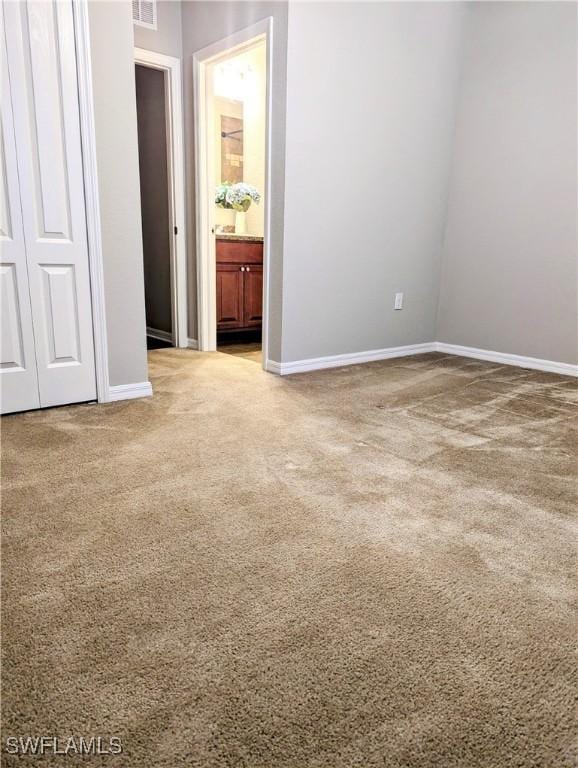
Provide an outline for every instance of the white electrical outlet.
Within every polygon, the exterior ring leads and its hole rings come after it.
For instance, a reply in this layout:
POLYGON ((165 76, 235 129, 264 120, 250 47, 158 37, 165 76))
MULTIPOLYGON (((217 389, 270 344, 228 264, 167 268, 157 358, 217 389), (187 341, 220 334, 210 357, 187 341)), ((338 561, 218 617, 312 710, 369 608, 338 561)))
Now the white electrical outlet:
POLYGON ((394 310, 399 310, 403 309, 403 292, 399 292, 395 294, 394 310))

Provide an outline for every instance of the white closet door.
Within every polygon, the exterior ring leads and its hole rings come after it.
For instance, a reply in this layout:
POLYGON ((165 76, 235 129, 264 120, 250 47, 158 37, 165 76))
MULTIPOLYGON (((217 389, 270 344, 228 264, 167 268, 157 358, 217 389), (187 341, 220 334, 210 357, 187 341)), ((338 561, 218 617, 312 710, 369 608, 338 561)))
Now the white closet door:
POLYGON ((0 388, 1 412, 5 413, 36 408, 40 406, 26 258, 26 253, 22 221, 10 87, 7 65, 5 28, 3 8, 0 8, 0 65, 1 69, 0 140, 0 317, 1 327, 0 350, 0 388))
POLYGON ((6 17, 8 61, 14 116, 16 143, 39 389, 41 407, 96 399, 91 303, 84 196, 74 31, 71 1, 40 2, 3 3, 6 17))

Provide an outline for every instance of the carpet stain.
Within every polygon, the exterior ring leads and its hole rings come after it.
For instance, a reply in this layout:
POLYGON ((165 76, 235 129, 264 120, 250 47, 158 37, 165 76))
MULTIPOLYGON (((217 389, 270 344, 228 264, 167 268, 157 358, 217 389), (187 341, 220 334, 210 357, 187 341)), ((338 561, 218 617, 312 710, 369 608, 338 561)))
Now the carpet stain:
POLYGON ((571 651, 575 636, 577 382, 569 378, 437 354, 424 355, 279 378, 241 357, 163 348, 149 353, 153 398, 100 405, 83 405, 4 417, 2 421, 3 595, 3 766, 99 765, 120 768, 561 768, 576 765, 572 746, 577 669, 571 651), (7 736, 120 736, 124 754, 95 757, 9 756, 5 750, 7 736))

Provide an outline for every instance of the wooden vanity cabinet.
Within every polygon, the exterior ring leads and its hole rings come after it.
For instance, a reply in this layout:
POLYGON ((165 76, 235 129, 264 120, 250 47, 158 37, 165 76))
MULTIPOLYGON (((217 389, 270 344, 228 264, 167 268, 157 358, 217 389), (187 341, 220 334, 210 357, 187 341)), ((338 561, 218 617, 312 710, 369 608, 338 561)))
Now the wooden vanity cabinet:
POLYGON ((243 327, 243 296, 244 292, 243 275, 238 264, 217 264, 216 281, 217 299, 217 330, 235 330, 243 327))
POLYGON ((217 331, 259 330, 262 324, 262 298, 263 286, 262 279, 263 243, 257 240, 228 240, 216 238, 217 331))

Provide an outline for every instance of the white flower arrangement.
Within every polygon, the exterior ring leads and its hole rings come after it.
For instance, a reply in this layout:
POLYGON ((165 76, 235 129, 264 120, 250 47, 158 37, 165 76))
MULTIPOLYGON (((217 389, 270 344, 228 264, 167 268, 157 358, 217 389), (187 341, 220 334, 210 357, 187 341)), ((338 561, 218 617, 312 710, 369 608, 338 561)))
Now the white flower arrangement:
POLYGON ((215 194, 215 203, 217 207, 239 211, 246 212, 249 208, 252 202, 259 203, 261 196, 257 189, 253 186, 242 182, 232 184, 229 182, 224 182, 217 187, 215 194))

